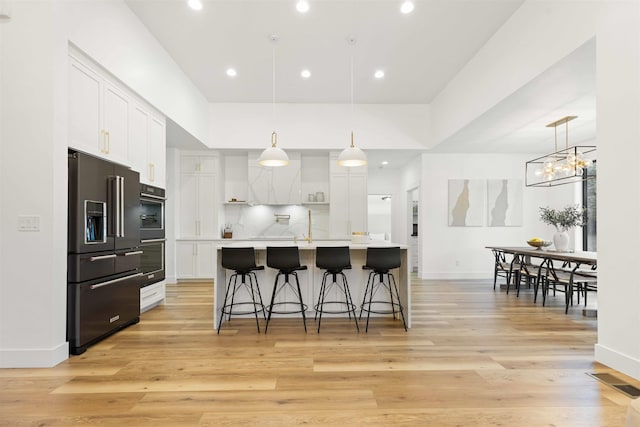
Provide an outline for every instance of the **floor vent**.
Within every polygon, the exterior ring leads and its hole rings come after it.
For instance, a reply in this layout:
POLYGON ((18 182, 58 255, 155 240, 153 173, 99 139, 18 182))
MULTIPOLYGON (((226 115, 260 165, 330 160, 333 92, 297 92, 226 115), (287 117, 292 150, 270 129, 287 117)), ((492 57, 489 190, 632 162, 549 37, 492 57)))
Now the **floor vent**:
POLYGON ((633 398, 640 397, 640 389, 626 382, 611 374, 605 373, 589 373, 589 375, 611 387, 623 393, 628 396, 633 398))

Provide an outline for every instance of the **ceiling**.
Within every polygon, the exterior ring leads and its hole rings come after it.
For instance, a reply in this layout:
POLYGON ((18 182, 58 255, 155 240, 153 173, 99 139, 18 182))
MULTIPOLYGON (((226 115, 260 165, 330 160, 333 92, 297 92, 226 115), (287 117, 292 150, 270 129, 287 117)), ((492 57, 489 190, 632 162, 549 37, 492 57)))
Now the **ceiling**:
MULTIPOLYGON (((198 12, 188 8, 186 0, 125 0, 128 5, 210 102, 237 102, 258 103, 273 102, 274 87, 276 102, 299 103, 350 103, 352 94, 354 103, 404 104, 429 103, 521 5, 524 0, 415 0, 415 12, 405 15, 399 12, 401 0, 309 0, 311 7, 309 13, 301 14, 295 10, 295 0, 203 0, 204 8, 198 12), (375 79, 372 73, 379 68, 386 73, 383 79, 375 79), (225 74, 228 67, 237 69, 237 77, 231 78, 225 74), (299 74, 304 67, 311 71, 311 77, 305 80, 299 74), (271 35, 279 36, 276 44, 269 40, 271 35), (353 60, 353 89, 350 84, 353 60)), ((578 115, 579 119, 570 123, 570 143, 595 139, 595 42, 590 42, 433 149, 438 152, 497 152, 546 153, 553 149, 553 131, 544 125, 567 115, 578 115)), ((417 151, 369 151, 370 167, 377 168, 385 157, 391 158, 388 168, 401 167, 416 156, 417 151)))

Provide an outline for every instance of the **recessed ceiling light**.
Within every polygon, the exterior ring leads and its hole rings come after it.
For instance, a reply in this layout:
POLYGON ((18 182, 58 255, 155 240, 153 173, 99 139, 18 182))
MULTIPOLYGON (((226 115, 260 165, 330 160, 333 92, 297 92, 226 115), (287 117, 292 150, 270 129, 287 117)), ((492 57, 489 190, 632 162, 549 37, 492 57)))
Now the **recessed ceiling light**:
POLYGON ((306 79, 310 78, 311 74, 311 72, 307 69, 305 69, 301 71, 301 77, 306 79))
POLYGON ((200 0, 188 0, 188 6, 193 9, 196 10, 201 10, 203 7, 202 1, 200 0))
POLYGON ((383 70, 378 70, 374 73, 374 77, 377 79, 381 79, 383 78, 385 74, 383 70))
POLYGON ((237 73, 235 69, 233 68, 228 68, 226 71, 227 76, 232 77, 238 76, 237 75, 237 73))
POLYGON ((301 13, 305 13, 309 11, 310 7, 310 5, 308 1, 304 0, 299 0, 296 4, 296 10, 301 13))
POLYGON ((407 1, 409 0, 402 2, 400 9, 402 14, 407 14, 411 13, 414 9, 415 6, 414 5, 413 1, 407 1))
POLYGON ((390 163, 387 161, 382 161, 381 164, 383 165, 387 165, 390 163))

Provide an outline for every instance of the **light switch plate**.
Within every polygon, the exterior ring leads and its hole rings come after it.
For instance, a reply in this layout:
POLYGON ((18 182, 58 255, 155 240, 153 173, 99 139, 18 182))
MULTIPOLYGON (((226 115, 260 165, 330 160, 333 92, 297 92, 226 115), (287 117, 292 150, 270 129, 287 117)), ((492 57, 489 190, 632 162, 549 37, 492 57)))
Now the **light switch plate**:
POLYGON ((40 231, 40 221, 41 217, 38 215, 18 215, 18 231, 23 231, 27 232, 31 231, 36 232, 40 231))

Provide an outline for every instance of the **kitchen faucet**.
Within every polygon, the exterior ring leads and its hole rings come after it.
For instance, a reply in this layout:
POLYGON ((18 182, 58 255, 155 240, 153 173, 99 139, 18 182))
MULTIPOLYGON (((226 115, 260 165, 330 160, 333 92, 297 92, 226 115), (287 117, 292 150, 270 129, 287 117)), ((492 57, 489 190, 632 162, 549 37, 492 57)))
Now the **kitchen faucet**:
POLYGON ((307 238, 304 239, 309 243, 312 243, 312 225, 311 214, 311 210, 308 210, 308 233, 307 238))

